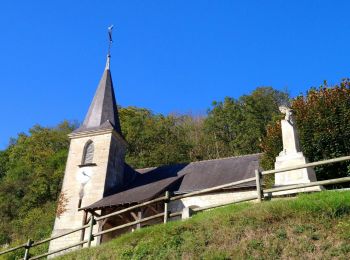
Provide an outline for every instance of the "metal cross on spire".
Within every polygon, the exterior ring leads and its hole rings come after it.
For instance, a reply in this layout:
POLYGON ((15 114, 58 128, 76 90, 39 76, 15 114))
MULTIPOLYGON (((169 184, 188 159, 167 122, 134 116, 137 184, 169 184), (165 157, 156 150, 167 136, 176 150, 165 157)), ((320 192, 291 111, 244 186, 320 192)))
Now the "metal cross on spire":
POLYGON ((112 25, 108 27, 109 44, 108 51, 108 57, 110 57, 111 45, 113 41, 112 38, 112 31, 114 26, 112 25))

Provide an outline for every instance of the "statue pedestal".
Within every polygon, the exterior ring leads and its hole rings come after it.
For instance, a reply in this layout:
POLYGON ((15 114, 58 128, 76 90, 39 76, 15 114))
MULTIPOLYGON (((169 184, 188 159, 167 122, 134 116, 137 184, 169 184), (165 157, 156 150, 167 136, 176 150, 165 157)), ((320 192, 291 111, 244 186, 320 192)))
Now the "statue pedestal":
MULTIPOLYGON (((304 168, 302 169, 294 170, 286 172, 276 173, 275 176, 275 186, 290 185, 294 184, 309 183, 315 181, 317 181, 315 173, 312 168, 304 168)), ((298 152, 291 154, 283 154, 283 152, 276 158, 275 167, 276 171, 278 169, 295 166, 304 164, 308 163, 302 152, 298 152)))
MULTIPOLYGON (((275 175, 275 187, 286 186, 290 185, 308 183, 312 182, 317 181, 315 173, 312 168, 304 168, 285 172, 277 173, 275 175)), ((307 159, 305 157, 302 152, 298 152, 286 154, 282 151, 277 158, 276 156, 275 169, 279 169, 289 167, 305 164, 307 163, 307 159)), ((324 189, 320 186, 313 186, 315 187, 310 187, 298 189, 294 189, 286 191, 276 192, 272 195, 284 195, 297 193, 302 192, 309 192, 320 191, 324 189)))

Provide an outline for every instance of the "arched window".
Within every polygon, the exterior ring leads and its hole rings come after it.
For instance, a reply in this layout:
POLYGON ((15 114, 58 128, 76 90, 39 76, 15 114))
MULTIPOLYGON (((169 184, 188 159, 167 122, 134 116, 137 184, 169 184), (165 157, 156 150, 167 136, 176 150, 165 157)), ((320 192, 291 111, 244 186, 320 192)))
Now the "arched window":
POLYGON ((82 161, 82 165, 89 164, 91 164, 93 161, 94 149, 94 145, 92 141, 90 139, 85 145, 83 155, 82 161))

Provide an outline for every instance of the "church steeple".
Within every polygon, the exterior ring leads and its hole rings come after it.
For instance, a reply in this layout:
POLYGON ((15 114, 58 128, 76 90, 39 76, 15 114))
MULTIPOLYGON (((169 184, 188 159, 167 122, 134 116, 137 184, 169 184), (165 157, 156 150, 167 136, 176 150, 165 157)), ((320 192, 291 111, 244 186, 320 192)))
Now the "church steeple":
POLYGON ((109 47, 105 69, 102 76, 97 89, 94 97, 84 121, 80 128, 79 128, 74 132, 78 132, 92 130, 104 129, 113 127, 116 132, 122 135, 115 96, 110 68, 110 61, 111 57, 110 52, 111 42, 112 44, 111 32, 112 26, 109 29, 109 47))
MULTIPOLYGON (((122 188, 130 176, 126 176, 125 165, 125 157, 127 146, 127 142, 123 137, 121 132, 117 106, 115 96, 110 68, 110 51, 108 51, 107 59, 105 68, 94 97, 81 127, 69 135, 70 140, 70 144, 65 173, 62 185, 62 196, 67 199, 66 211, 56 218, 53 233, 54 236, 81 226, 82 222, 85 218, 83 214, 78 208, 87 206, 122 188)), ((65 238, 58 238, 50 242, 50 251, 54 251, 61 248, 66 247, 68 242, 71 243, 81 241, 81 234, 76 232, 69 235, 69 239, 65 238)), ((110 42, 111 44, 111 28, 109 28, 110 42)), ((96 229, 103 228, 101 226, 96 229)))
POLYGON ((121 135, 121 131, 119 119, 117 106, 115 96, 110 68, 110 55, 108 55, 107 58, 106 66, 92 102, 89 108, 88 112, 82 125, 77 131, 96 130, 100 128, 104 128, 112 126, 121 135))

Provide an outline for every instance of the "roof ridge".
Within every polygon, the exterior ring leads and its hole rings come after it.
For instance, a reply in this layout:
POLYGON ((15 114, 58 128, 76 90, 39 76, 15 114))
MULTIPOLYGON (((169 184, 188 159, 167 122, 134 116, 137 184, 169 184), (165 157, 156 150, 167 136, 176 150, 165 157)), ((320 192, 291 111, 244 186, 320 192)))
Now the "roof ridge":
POLYGON ((199 163, 204 162, 210 161, 221 160, 229 159, 238 158, 250 156, 259 155, 264 154, 262 153, 255 153, 253 154, 248 154, 244 155, 232 156, 219 158, 211 159, 204 160, 191 162, 189 164, 199 163))
MULTIPOLYGON (((204 162, 220 160, 224 160, 229 159, 238 158, 250 156, 259 155, 264 154, 262 153, 253 153, 255 154, 250 154, 234 156, 225 157, 212 159, 203 160, 190 162, 187 164, 194 164, 204 162)), ((141 168, 134 169, 137 171, 142 170, 144 170, 155 169, 159 167, 173 165, 185 164, 183 163, 176 163, 174 164, 168 164, 156 166, 141 168)))

